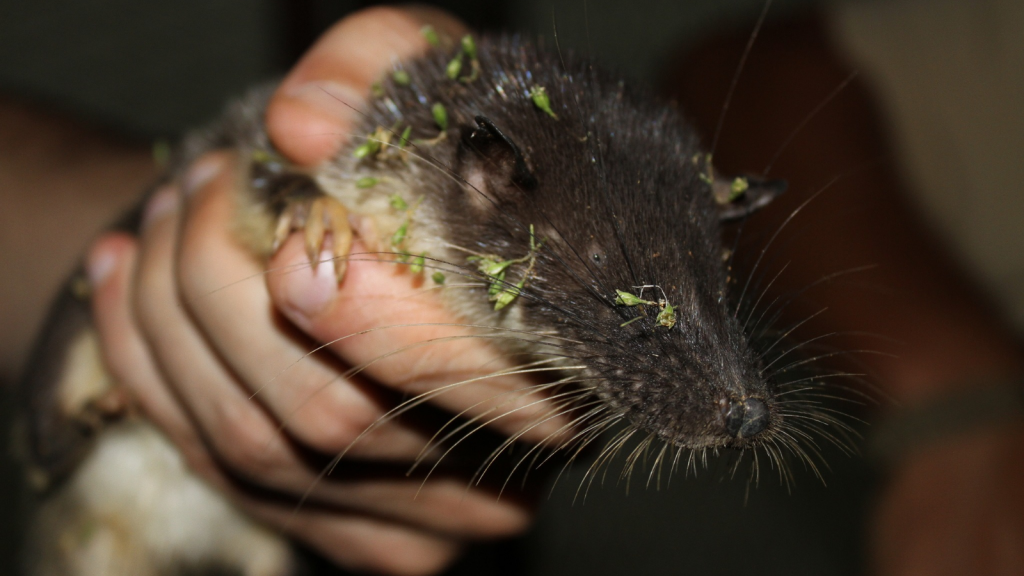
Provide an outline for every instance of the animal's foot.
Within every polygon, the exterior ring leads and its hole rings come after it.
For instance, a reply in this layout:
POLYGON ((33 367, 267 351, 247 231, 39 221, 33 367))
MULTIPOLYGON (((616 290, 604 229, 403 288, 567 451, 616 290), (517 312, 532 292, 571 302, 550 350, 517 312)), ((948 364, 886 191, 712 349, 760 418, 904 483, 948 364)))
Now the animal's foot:
POLYGON ((327 235, 331 235, 331 248, 337 280, 342 281, 347 268, 347 259, 352 242, 353 232, 348 220, 348 211, 340 202, 328 195, 314 198, 300 198, 289 201, 287 206, 279 216, 274 236, 273 250, 277 250, 290 233, 295 230, 304 230, 305 248, 311 266, 315 269, 320 263, 321 256, 327 235))
POLYGON ((264 158, 255 158, 252 165, 251 184, 252 192, 276 220, 273 227, 270 254, 275 253, 291 232, 302 229, 305 236, 305 249, 311 266, 315 269, 321 262, 321 255, 329 233, 331 239, 331 249, 337 281, 342 281, 347 268, 347 260, 352 243, 353 231, 348 219, 348 211, 341 202, 325 193, 310 175, 286 168, 282 162, 270 157, 264 158))

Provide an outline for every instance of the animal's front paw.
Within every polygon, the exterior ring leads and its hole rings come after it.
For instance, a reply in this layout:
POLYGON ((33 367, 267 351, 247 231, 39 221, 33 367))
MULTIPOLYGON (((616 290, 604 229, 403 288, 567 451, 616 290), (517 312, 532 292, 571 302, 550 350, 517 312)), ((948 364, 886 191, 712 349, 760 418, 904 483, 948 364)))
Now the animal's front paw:
POLYGON ((278 217, 274 238, 273 250, 277 250, 291 232, 300 229, 304 231, 306 252, 313 269, 317 267, 327 234, 331 234, 331 246, 337 280, 342 281, 347 268, 347 258, 352 242, 352 230, 348 220, 348 211, 339 201, 329 196, 324 195, 316 198, 291 198, 278 217))
POLYGON ((253 158, 250 186, 252 193, 276 221, 274 225, 270 253, 275 253, 291 232, 297 230, 304 230, 306 251, 310 264, 314 269, 318 266, 327 235, 331 235, 331 248, 337 280, 342 281, 347 268, 347 259, 351 247, 353 234, 348 218, 348 211, 340 201, 326 194, 312 177, 305 173, 289 170, 283 163, 271 158, 253 158))

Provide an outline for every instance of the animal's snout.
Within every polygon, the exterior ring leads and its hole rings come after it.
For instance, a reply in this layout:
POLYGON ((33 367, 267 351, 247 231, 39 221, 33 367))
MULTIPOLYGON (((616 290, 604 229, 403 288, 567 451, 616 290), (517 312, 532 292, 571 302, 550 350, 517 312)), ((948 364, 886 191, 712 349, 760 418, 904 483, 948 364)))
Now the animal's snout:
POLYGON ((763 400, 756 398, 746 398, 741 400, 734 400, 729 403, 725 416, 726 431, 735 438, 749 438, 757 435, 767 428, 769 421, 769 409, 763 400))

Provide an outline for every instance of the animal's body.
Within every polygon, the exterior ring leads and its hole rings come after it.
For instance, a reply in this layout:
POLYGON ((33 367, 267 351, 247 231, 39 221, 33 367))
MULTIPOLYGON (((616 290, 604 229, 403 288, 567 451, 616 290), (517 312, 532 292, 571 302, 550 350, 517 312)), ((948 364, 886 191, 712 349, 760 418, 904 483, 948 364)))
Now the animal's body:
MULTIPOLYGON (((226 145, 238 149, 246 178, 240 187, 237 221, 241 240, 260 256, 268 256, 291 229, 319 227, 314 244, 330 230, 339 264, 348 256, 348 212, 370 219, 378 237, 362 239, 375 253, 434 284, 446 305, 471 324, 518 336, 493 340, 504 352, 539 359, 562 358, 581 390, 576 399, 598 400, 600 409, 583 414, 576 427, 597 432, 618 423, 666 445, 670 459, 688 450, 765 448, 778 458, 788 411, 799 410, 799 399, 779 400, 780 389, 736 313, 735 294, 731 296, 719 222, 749 213, 779 191, 776 185, 718 178, 696 136, 677 111, 575 58, 565 59, 516 39, 500 38, 438 51, 404 66, 371 97, 359 133, 335 159, 312 172, 293 169, 273 151, 260 124, 267 91, 258 92, 233 107, 221 123, 185 141, 183 164, 206 150, 226 145), (453 278, 473 286, 450 289, 453 278)), ((86 307, 71 285, 56 307, 25 382, 27 443, 32 473, 45 493, 31 533, 31 574, 175 574, 229 568, 247 575, 285 575, 293 568, 290 547, 281 537, 246 519, 189 472, 172 446, 143 418, 107 419, 98 400, 117 387, 103 368, 86 307)))

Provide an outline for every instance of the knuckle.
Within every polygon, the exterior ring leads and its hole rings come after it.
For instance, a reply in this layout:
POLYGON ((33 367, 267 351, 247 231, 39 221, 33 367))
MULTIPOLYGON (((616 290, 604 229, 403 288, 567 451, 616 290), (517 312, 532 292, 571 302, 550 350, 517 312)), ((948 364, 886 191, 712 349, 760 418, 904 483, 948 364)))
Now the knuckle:
POLYGON ((329 402, 316 402, 315 398, 293 414, 288 425, 289 432, 305 445, 317 451, 325 453, 335 453, 344 450, 360 439, 376 420, 376 416, 358 408, 329 402))
POLYGON ((264 417, 250 406, 225 402, 219 409, 210 430, 210 441, 218 456, 232 471, 250 479, 266 480, 270 474, 281 469, 284 464, 280 451, 280 445, 276 440, 274 431, 268 425, 264 417))

